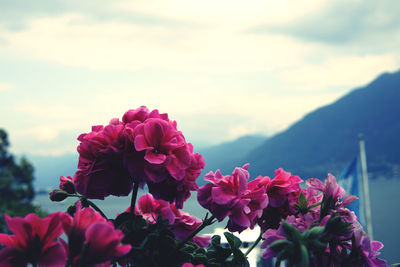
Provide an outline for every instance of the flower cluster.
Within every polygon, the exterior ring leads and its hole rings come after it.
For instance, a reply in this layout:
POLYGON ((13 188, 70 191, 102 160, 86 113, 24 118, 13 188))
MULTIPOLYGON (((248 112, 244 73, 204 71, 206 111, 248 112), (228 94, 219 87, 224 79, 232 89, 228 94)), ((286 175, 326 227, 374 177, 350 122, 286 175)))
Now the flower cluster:
MULTIPOLYGON (((171 230, 174 234, 178 240, 182 241, 187 237, 194 231, 202 224, 202 220, 188 214, 176 208, 175 204, 171 204, 165 201, 155 199, 152 195, 148 193, 140 197, 138 201, 138 207, 139 211, 136 211, 136 214, 140 214, 151 223, 156 223, 159 216, 163 219, 168 221, 171 227, 171 230)), ((210 242, 210 236, 194 236, 192 240, 195 243, 200 247, 207 247, 210 242)), ((130 207, 125 211, 130 213, 130 207)))
POLYGON ((198 191, 198 200, 200 205, 207 209, 220 221, 229 215, 229 220, 227 226, 230 231, 242 231, 249 227, 253 229, 258 218, 261 217, 263 209, 267 207, 268 203, 268 199, 265 188, 262 185, 263 178, 259 177, 249 183, 248 163, 241 168, 237 168, 233 171, 232 176, 228 175, 224 176, 218 171, 209 173, 205 176, 205 180, 211 182, 201 187, 198 191))
POLYGON ((303 257, 308 259, 311 255, 314 255, 311 259, 314 265, 337 266, 345 265, 350 263, 350 266, 387 266, 386 262, 376 257, 383 246, 379 241, 371 241, 362 228, 356 215, 345 207, 358 198, 351 195, 347 195, 344 189, 338 185, 334 176, 329 174, 325 182, 312 178, 306 182, 307 188, 299 190, 298 196, 298 200, 290 204, 289 210, 297 210, 297 212, 288 211, 286 218, 283 215, 284 223, 280 223, 278 228, 270 228, 263 235, 264 242, 261 247, 266 249, 262 256, 265 258, 279 257, 279 260, 288 259, 291 265, 294 259, 287 256, 296 254, 301 255, 297 258, 300 263, 302 251, 296 251, 295 246, 290 244, 297 244, 297 248, 304 247, 307 252, 303 257), (286 258, 282 255, 286 254, 286 258))
POLYGON ((312 178, 306 181, 306 188, 300 188, 301 178, 282 169, 276 170, 273 178, 262 175, 250 180, 249 164, 235 168, 231 175, 222 175, 219 170, 206 174, 204 179, 207 183, 199 188, 195 182, 205 165, 203 157, 193 151, 193 147, 177 129, 177 123, 169 119, 167 114, 160 114, 157 110, 149 111, 145 106, 125 112, 121 120, 113 118, 107 126, 93 126, 91 132, 80 135, 78 170, 73 177, 60 176, 60 187, 49 194, 52 201, 62 201, 68 197, 80 198, 75 204, 69 207, 67 213, 57 212, 42 219, 32 213, 23 218, 5 216, 6 222, 13 235, 0 234, 0 266, 109 266, 119 264, 123 266, 164 266, 191 267, 248 266, 247 255, 262 239, 263 258, 277 257, 277 266, 285 259, 289 266, 387 266, 385 261, 377 258, 383 245, 377 241, 371 241, 362 228, 355 213, 345 207, 358 198, 347 194, 338 184, 334 176, 329 174, 325 182, 312 178), (221 244, 221 236, 198 236, 200 231, 217 220, 221 221, 228 217, 226 228, 231 232, 239 232, 259 226, 261 232, 259 237, 246 253, 242 253, 240 239, 228 232, 223 233, 229 245, 221 244), (110 195, 126 196, 132 192, 131 206, 114 219, 109 219, 89 198, 102 199, 110 195), (201 220, 181 210, 191 191, 197 191, 198 203, 213 215, 201 220), (149 192, 141 196, 136 203, 138 188, 147 185, 149 192), (63 233, 67 238, 67 242, 60 238, 63 233))
POLYGON ((67 262, 71 266, 88 266, 98 264, 102 264, 109 265, 110 260, 127 254, 131 250, 131 245, 120 245, 123 236, 121 230, 115 230, 111 222, 107 222, 101 215, 90 208, 81 209, 80 201, 78 203, 74 218, 65 213, 59 212, 51 214, 42 220, 36 214, 30 214, 23 218, 19 217, 11 218, 6 215, 6 221, 9 228, 15 235, 0 234, 0 243, 6 247, 0 251, 0 266, 25 266, 29 263, 35 266, 65 266, 67 262), (58 237, 64 233, 68 236, 68 243, 58 237))
POLYGON ((190 192, 199 188, 195 182, 205 164, 201 155, 193 152, 193 146, 185 141, 183 134, 177 130, 177 123, 169 119, 167 114, 160 114, 157 110, 149 111, 145 106, 140 108, 127 111, 123 116, 121 121, 113 118, 107 126, 93 126, 91 132, 83 134, 78 137, 80 143, 78 147, 79 157, 78 169, 73 178, 77 192, 89 198, 103 199, 109 195, 122 196, 127 196, 132 190, 134 182, 142 186, 147 183, 149 190, 156 198, 175 203, 177 207, 181 208, 185 200, 190 196, 190 192))

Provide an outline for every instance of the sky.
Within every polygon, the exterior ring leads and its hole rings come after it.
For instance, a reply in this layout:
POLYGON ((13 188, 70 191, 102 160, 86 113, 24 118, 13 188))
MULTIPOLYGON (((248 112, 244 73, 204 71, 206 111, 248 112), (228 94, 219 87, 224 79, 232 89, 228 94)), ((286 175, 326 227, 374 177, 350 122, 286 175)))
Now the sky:
POLYGON ((140 0, 136 1, 94 0, 38 0, 34 1, 0 0, 0 127, 6 129, 12 144, 11 151, 18 154, 59 155, 76 151, 77 137, 80 133, 89 132, 92 125, 105 124, 112 118, 121 118, 125 111, 143 105, 167 114, 175 120, 188 141, 199 147, 220 143, 248 134, 262 134, 270 136, 285 129, 303 116, 319 107, 333 102, 353 89, 365 85, 381 73, 399 70, 400 63, 400 0, 337 0, 333 1, 293 0, 270 1, 266 0, 241 1, 237 0, 140 0))

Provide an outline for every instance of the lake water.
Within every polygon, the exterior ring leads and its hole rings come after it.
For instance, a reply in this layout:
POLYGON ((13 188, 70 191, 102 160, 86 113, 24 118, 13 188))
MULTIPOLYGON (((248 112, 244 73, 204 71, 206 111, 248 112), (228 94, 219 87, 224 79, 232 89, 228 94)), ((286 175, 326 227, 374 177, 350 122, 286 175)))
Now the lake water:
MULTIPOLYGON (((374 239, 382 242, 385 246, 382 250, 380 257, 388 261, 389 264, 400 262, 400 253, 398 253, 398 248, 400 236, 400 229, 399 225, 400 219, 400 207, 399 202, 400 180, 391 179, 391 180, 370 180, 371 206, 374 234, 374 239)), ((109 218, 115 218, 116 214, 125 210, 130 205, 130 197, 107 197, 104 201, 98 200, 94 201, 103 211, 109 218)), ((67 207, 77 199, 68 199, 61 202, 51 202, 46 195, 38 195, 35 200, 43 209, 49 212, 66 211, 67 207)), ((194 216, 203 219, 207 211, 198 204, 195 193, 190 199, 185 202, 183 210, 194 216)), ((227 221, 214 224, 205 229, 200 233, 211 233, 218 227, 225 227, 227 221)))

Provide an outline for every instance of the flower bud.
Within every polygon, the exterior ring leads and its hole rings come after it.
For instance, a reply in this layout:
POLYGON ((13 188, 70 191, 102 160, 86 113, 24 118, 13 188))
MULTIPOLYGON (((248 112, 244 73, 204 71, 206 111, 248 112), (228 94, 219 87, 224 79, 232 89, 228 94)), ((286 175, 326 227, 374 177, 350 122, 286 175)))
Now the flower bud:
POLYGON ((62 201, 67 198, 69 194, 66 192, 62 190, 60 190, 56 189, 58 190, 53 190, 53 191, 49 193, 49 197, 51 201, 55 201, 58 202, 62 201))
POLYGON ((64 177, 66 176, 61 176, 60 179, 60 183, 59 188, 70 194, 74 194, 76 193, 75 188, 75 186, 73 182, 71 177, 70 176, 64 177))

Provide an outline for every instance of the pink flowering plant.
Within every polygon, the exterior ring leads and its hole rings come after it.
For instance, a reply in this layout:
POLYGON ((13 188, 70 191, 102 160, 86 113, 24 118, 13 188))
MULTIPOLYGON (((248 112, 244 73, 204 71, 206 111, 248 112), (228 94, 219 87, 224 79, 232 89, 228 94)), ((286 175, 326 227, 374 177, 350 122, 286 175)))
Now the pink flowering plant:
POLYGON ((289 266, 387 266, 386 262, 378 257, 383 243, 369 240, 355 214, 345 207, 358 198, 347 194, 338 184, 334 176, 329 175, 325 182, 311 177, 301 188, 302 179, 282 169, 275 170, 274 178, 261 176, 251 179, 248 164, 234 169, 231 175, 224 175, 218 170, 205 175, 206 184, 199 188, 196 181, 205 165, 203 157, 194 151, 192 146, 178 129, 175 121, 170 120, 167 114, 162 114, 155 110, 151 111, 144 106, 127 111, 120 119, 112 119, 108 125, 93 126, 90 132, 79 135, 79 162, 74 176, 60 177, 60 188, 49 193, 51 201, 61 201, 70 197, 78 199, 65 213, 58 212, 41 219, 33 213, 24 218, 4 216, 11 233, 0 233, 0 266, 139 266, 199 266, 206 267, 229 266, 249 266, 247 256, 260 243, 264 259, 275 258, 277 267, 284 261, 289 266), (104 199, 110 196, 124 196, 133 195, 127 209, 111 220, 90 199, 104 199), (203 221, 181 210, 191 193, 196 191, 199 204, 208 211, 203 221), (227 221, 225 236, 229 246, 222 245, 220 236, 199 235, 200 231, 217 221, 223 221, 226 217, 227 221), (241 240, 233 234, 258 227, 260 235, 247 250, 243 250, 241 240), (137 199, 139 188, 149 191, 137 199))

